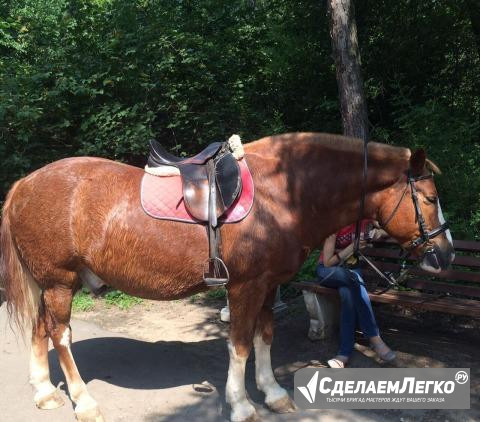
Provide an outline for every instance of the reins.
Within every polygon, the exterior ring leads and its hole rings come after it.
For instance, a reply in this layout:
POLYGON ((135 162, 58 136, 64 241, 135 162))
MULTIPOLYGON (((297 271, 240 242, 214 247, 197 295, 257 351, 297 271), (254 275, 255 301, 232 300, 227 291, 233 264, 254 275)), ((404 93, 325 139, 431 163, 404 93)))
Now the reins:
POLYGON ((354 250, 353 255, 357 258, 359 257, 360 247, 360 241, 361 221, 363 217, 365 205, 366 193, 367 186, 368 166, 368 139, 364 137, 363 148, 363 169, 362 192, 358 218, 356 223, 354 245, 354 250))
MULTIPOLYGON (((406 276, 406 275, 409 270, 405 270, 397 279, 390 274, 388 276, 382 271, 369 259, 360 251, 360 243, 361 221, 362 221, 365 208, 365 203, 367 186, 368 174, 368 139, 365 138, 363 144, 363 167, 362 190, 358 218, 356 223, 353 256, 358 259, 361 259, 369 265, 383 280, 387 282, 387 287, 382 293, 393 287, 399 287, 398 279, 402 278, 402 281, 406 276)), ((407 192, 408 184, 407 185, 400 200, 388 220, 388 222, 392 219, 395 213, 407 192)), ((345 259, 338 264, 342 266, 345 261, 345 259)))

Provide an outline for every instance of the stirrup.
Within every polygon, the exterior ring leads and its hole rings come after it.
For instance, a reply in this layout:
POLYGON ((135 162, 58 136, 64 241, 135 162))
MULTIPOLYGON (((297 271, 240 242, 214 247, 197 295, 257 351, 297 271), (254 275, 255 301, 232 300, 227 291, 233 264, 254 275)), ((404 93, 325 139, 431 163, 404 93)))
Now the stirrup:
POLYGON ((206 260, 204 265, 203 280, 207 285, 209 287, 217 287, 226 285, 229 281, 229 273, 227 268, 225 264, 221 258, 217 257, 211 257, 206 260))

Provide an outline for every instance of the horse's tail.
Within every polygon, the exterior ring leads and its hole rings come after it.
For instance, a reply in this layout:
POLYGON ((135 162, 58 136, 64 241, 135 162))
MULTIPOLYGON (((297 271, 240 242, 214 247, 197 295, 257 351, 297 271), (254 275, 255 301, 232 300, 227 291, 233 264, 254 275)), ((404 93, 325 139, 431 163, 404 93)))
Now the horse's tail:
POLYGON ((17 181, 10 190, 4 204, 1 224, 0 229, 0 289, 3 288, 3 293, 7 303, 7 310, 11 319, 12 317, 23 334, 26 328, 34 326, 37 316, 39 308, 41 292, 30 271, 26 266, 20 255, 11 230, 11 217, 13 196, 21 181, 17 181))

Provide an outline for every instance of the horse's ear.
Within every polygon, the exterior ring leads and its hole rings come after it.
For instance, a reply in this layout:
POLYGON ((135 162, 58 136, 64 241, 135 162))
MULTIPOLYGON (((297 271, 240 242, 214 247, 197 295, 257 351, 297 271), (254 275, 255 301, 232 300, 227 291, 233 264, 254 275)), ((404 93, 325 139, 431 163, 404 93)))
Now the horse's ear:
POLYGON ((423 174, 425 168, 426 160, 426 154, 424 150, 425 149, 417 149, 412 155, 410 158, 410 168, 412 172, 413 175, 416 176, 423 174))

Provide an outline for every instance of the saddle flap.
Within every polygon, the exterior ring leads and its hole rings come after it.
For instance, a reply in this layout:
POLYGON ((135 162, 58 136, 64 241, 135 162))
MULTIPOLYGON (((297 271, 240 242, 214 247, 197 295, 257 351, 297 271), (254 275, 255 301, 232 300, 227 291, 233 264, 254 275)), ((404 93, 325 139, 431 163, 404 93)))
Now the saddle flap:
POLYGON ((207 169, 205 166, 199 166, 194 164, 183 166, 181 170, 184 202, 187 209, 193 217, 201 221, 208 221, 208 211, 209 207, 208 203, 209 197, 209 187, 207 169))
MULTIPOLYGON (((206 166, 191 165, 183 165, 180 169, 182 177, 184 200, 188 211, 197 219, 203 221, 208 221, 209 197, 209 192, 208 171, 206 166)), ((216 214, 217 218, 224 214, 232 205, 241 192, 242 183, 240 169, 237 161, 230 152, 215 159, 215 182, 217 191, 216 206, 216 214)))
POLYGON ((227 153, 219 158, 215 163, 216 173, 216 181, 221 203, 221 207, 223 208, 223 212, 230 208, 240 193, 242 188, 242 181, 240 173, 240 168, 238 163, 234 156, 230 153, 227 153))

